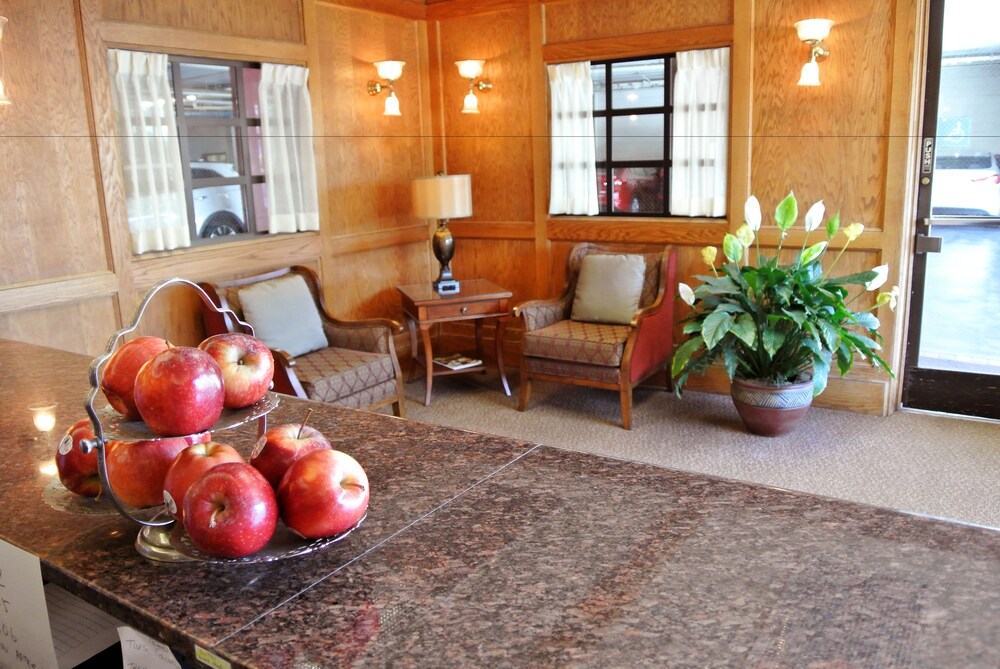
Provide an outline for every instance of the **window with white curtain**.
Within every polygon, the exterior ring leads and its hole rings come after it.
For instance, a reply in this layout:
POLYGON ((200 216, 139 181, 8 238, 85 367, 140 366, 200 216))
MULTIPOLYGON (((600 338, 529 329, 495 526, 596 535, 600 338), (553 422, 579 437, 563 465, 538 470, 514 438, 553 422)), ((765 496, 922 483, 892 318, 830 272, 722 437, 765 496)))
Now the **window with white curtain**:
POLYGON ((153 54, 111 49, 109 59, 124 176, 130 230, 135 254, 226 240, 232 241, 257 235, 319 230, 319 220, 311 109, 307 86, 308 70, 302 67, 153 54))
POLYGON ((592 62, 590 70, 593 87, 593 111, 596 151, 596 188, 600 214, 611 216, 674 216, 725 217, 728 148, 729 88, 728 48, 723 48, 592 62))

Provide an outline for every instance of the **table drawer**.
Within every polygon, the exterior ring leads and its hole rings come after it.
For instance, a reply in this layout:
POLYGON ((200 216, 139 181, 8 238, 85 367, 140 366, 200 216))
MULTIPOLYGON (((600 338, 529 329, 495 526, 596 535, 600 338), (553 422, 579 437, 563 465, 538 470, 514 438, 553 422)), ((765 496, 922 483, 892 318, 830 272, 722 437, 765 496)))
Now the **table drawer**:
POLYGON ((500 300, 489 300, 485 301, 462 304, 451 304, 435 305, 426 307, 426 318, 429 320, 470 318, 487 314, 495 314, 501 311, 500 300))

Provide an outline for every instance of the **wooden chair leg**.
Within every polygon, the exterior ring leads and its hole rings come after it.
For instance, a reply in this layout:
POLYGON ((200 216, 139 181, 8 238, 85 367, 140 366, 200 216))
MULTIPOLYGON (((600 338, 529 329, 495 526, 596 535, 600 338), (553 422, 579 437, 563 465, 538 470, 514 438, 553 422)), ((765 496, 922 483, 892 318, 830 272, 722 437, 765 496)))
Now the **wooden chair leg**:
POLYGON ((623 429, 631 430, 632 408, 632 388, 630 384, 624 383, 621 387, 620 393, 623 429))
POLYGON ((522 368, 519 386, 519 398, 518 411, 525 411, 530 398, 531 388, 531 380, 524 369, 522 368))
POLYGON ((402 398, 397 401, 392 403, 393 413, 394 416, 402 418, 405 418, 404 402, 402 398))

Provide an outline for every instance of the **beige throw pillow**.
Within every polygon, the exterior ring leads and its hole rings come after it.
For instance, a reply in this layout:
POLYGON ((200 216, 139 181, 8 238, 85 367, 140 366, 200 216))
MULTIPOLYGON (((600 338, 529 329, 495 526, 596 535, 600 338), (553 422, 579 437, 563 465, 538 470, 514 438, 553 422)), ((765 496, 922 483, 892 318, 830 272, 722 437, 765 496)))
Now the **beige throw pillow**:
POLYGON ((239 298, 242 305, 244 318, 254 329, 255 336, 265 342, 271 349, 282 349, 294 357, 328 346, 319 313, 309 288, 301 275, 291 275, 258 283, 239 290, 239 298))
POLYGON ((571 312, 571 320, 590 322, 628 324, 638 308, 643 286, 645 263, 643 256, 634 254, 592 254, 586 256, 582 261, 571 312))

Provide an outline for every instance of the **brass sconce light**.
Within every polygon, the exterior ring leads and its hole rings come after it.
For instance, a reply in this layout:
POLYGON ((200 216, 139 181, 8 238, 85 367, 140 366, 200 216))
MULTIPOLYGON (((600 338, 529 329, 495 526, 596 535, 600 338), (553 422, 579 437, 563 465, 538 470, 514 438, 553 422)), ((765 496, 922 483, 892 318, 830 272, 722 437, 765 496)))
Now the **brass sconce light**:
POLYGON ((809 45, 810 51, 809 61, 803 65, 798 83, 799 86, 820 86, 818 62, 829 56, 829 50, 823 42, 828 36, 834 22, 827 19, 808 19, 794 23, 799 39, 809 45))
POLYGON ((3 79, 4 75, 3 39, 3 35, 8 19, 5 17, 0 16, 0 105, 10 105, 11 101, 7 95, 3 79))
POLYGON ((478 100, 474 91, 487 92, 493 89, 493 84, 487 79, 476 80, 482 74, 483 68, 484 60, 463 60, 455 62, 461 76, 469 81, 469 90, 464 99, 462 113, 469 114, 479 114, 478 104, 478 100))
POLYGON ((386 84, 373 80, 369 81, 367 87, 368 93, 373 96, 380 94, 384 90, 388 91, 384 106, 384 116, 400 116, 399 101, 394 92, 393 84, 401 75, 405 61, 380 61, 373 63, 380 78, 386 80, 386 84))

